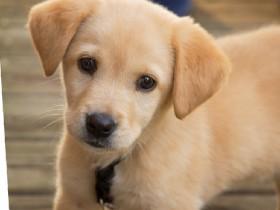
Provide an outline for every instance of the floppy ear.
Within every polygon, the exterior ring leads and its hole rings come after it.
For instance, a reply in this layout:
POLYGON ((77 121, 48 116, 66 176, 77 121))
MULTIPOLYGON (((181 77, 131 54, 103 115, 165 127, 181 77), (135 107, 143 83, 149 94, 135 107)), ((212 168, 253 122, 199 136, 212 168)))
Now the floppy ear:
POLYGON ((41 61, 43 67, 47 76, 49 76, 53 74, 61 61, 70 42, 77 30, 82 21, 93 11, 93 1, 83 0, 83 2, 75 0, 49 0, 34 6, 31 10, 29 14, 29 19, 28 24, 34 46, 39 54, 41 61))
POLYGON ((210 35, 197 24, 194 24, 191 18, 181 18, 176 24, 174 31, 174 38, 173 43, 175 50, 175 63, 174 76, 173 93, 172 93, 174 108, 176 116, 180 119, 184 118, 189 113, 209 98, 219 89, 226 79, 230 69, 230 64, 227 58, 220 49, 216 46, 214 41, 210 35))

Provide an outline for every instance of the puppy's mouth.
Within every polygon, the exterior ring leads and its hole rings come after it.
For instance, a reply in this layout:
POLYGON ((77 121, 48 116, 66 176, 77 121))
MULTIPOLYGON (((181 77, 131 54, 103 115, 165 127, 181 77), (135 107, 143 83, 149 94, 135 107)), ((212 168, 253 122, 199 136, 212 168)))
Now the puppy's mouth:
POLYGON ((91 137, 89 137, 84 140, 84 141, 86 144, 96 148, 103 149, 113 149, 112 146, 111 142, 110 140, 105 138, 106 139, 98 139, 91 137))

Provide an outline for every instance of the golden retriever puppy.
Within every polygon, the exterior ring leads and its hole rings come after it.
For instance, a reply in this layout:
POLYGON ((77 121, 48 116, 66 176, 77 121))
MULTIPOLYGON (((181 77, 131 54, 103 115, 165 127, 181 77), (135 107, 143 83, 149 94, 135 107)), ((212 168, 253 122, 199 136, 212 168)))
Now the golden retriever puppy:
POLYGON ((279 181, 280 153, 280 27, 274 26, 249 33, 224 38, 216 41, 204 30, 187 17, 180 18, 162 7, 145 0, 48 0, 31 8, 29 19, 29 26, 34 45, 39 55, 46 75, 52 75, 61 61, 63 66, 63 77, 66 97, 65 130, 59 149, 57 165, 57 187, 54 210, 94 210, 101 209, 105 206, 120 210, 199 210, 212 198, 236 181, 253 176, 269 177, 279 181))

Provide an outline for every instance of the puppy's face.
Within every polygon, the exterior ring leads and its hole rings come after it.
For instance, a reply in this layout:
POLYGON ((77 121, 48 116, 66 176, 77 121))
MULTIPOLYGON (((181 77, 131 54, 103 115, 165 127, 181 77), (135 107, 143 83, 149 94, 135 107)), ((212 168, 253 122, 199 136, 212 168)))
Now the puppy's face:
POLYGON ((100 8, 101 12, 96 16, 88 18, 81 26, 70 44, 63 61, 64 76, 68 105, 66 116, 67 127, 71 134, 78 138, 95 147, 101 147, 118 149, 129 147, 139 136, 144 128, 148 125, 157 109, 161 109, 162 103, 167 101, 167 96, 170 91, 173 77, 173 55, 171 43, 171 31, 166 27, 162 28, 160 23, 149 13, 142 16, 135 15, 135 10, 128 10, 124 15, 120 4, 100 8))
POLYGON ((46 75, 51 75, 62 60, 63 64, 63 74, 67 98, 66 123, 68 132, 77 139, 94 147, 112 149, 126 149, 135 143, 146 127, 153 123, 154 116, 159 116, 173 104, 176 117, 181 119, 214 94, 222 84, 228 72, 228 61, 209 35, 189 18, 179 18, 165 9, 145 0, 108 0, 104 1, 92 0, 86 0, 81 4, 74 0, 51 0, 35 6, 30 13, 29 26, 34 45, 40 56, 46 75))

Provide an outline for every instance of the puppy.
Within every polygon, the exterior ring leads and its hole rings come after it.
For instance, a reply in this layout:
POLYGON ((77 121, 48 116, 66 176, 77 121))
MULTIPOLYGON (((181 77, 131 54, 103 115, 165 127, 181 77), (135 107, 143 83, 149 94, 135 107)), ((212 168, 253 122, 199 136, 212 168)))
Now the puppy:
POLYGON ((65 125, 64 134, 59 148, 57 166, 57 186, 54 210, 97 210, 103 208, 97 200, 110 201, 115 209, 126 210, 179 210, 199 210, 212 198, 236 181, 253 176, 274 178, 280 189, 280 96, 280 27, 273 26, 250 33, 227 37, 216 41, 204 30, 187 17, 180 18, 162 7, 145 0, 84 0, 83 2, 74 0, 50 0, 32 7, 29 18, 29 26, 33 43, 39 55, 46 75, 52 75, 61 61, 63 66, 63 76, 66 98, 65 125))

